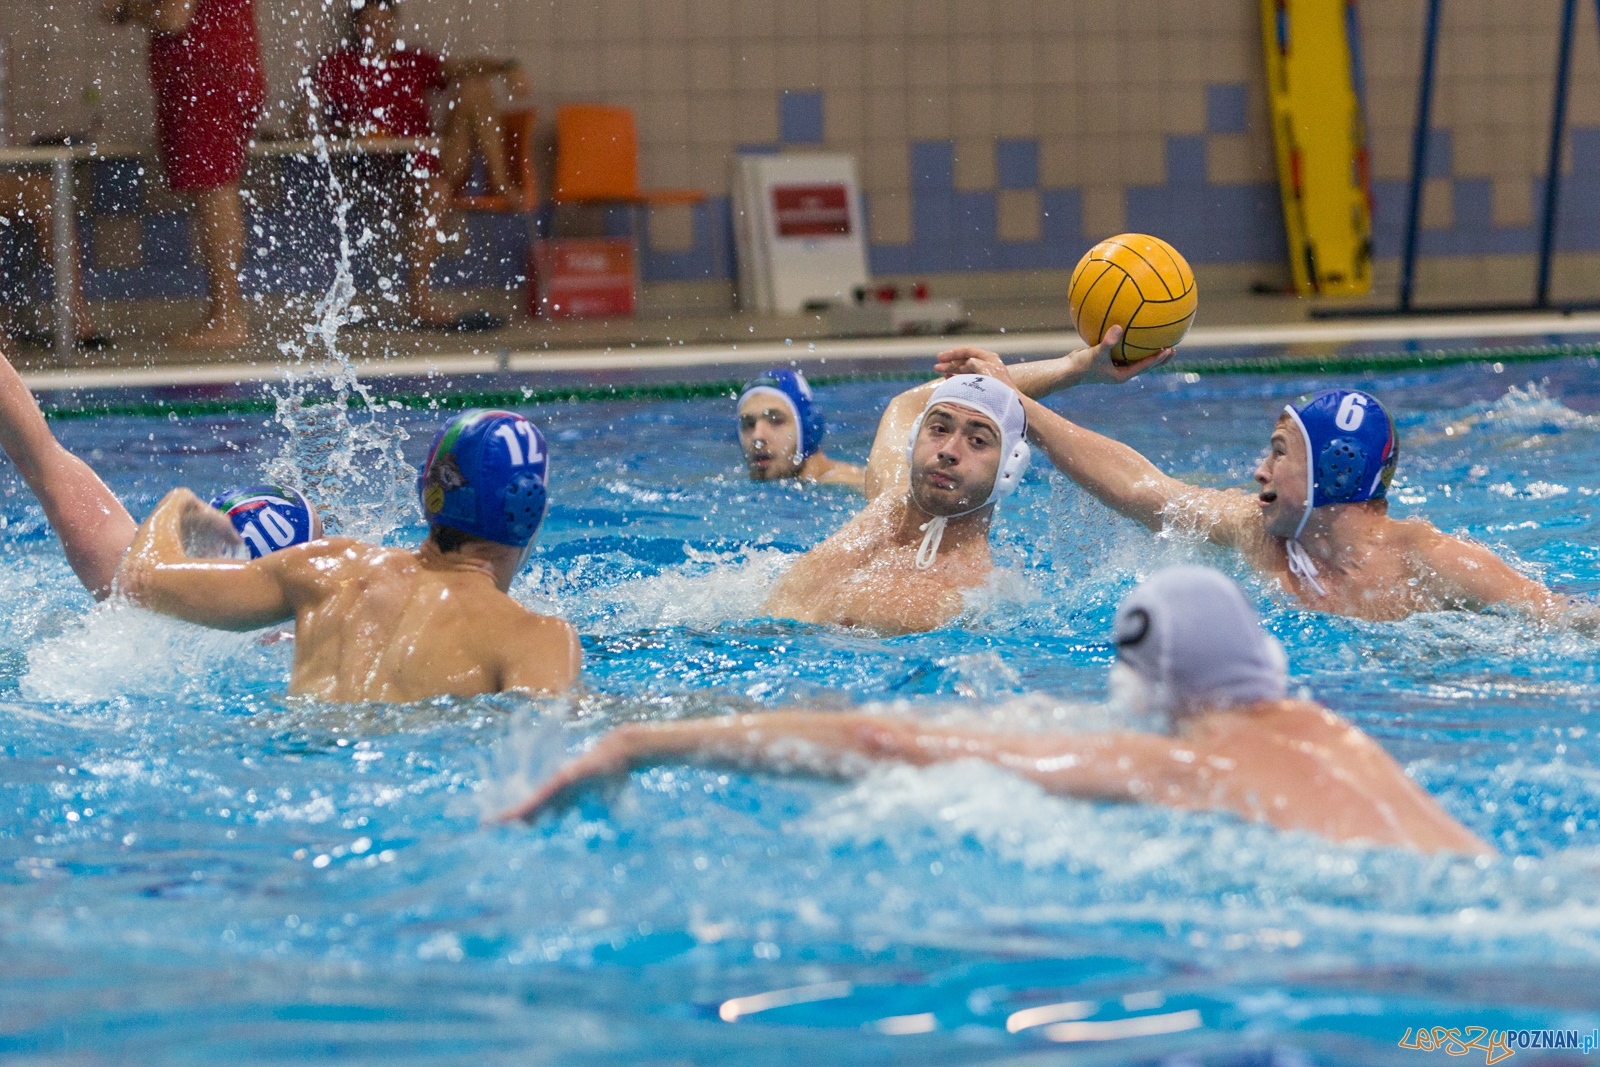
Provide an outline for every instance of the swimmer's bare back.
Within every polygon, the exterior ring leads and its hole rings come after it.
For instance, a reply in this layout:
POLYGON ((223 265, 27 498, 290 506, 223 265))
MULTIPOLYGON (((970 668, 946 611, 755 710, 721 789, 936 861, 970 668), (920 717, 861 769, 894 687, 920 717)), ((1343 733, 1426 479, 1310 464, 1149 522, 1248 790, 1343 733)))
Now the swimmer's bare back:
POLYGON ((1445 812, 1371 738, 1323 707, 1286 699, 1196 715, 1178 736, 1130 733, 1067 736, 1044 733, 1007 734, 926 724, 911 718, 801 711, 767 713, 679 723, 634 724, 616 729, 559 770, 526 800, 502 813, 501 820, 530 819, 594 780, 617 777, 646 766, 683 763, 834 777, 854 777, 874 761, 898 762, 919 766, 969 759, 991 762, 1058 795, 1227 812, 1281 829, 1308 832, 1333 840, 1438 852, 1489 853, 1493 850, 1445 812))
POLYGON ((579 672, 581 654, 576 634, 566 622, 530 612, 498 588, 492 573, 465 554, 440 552, 431 541, 416 549, 379 547, 344 538, 323 539, 248 562, 189 559, 182 550, 183 529, 221 516, 186 490, 174 490, 140 528, 116 581, 119 592, 153 610, 217 629, 248 630, 291 619, 295 621, 295 653, 290 692, 332 701, 414 701, 442 695, 467 696, 510 690, 546 693, 568 690, 579 672))

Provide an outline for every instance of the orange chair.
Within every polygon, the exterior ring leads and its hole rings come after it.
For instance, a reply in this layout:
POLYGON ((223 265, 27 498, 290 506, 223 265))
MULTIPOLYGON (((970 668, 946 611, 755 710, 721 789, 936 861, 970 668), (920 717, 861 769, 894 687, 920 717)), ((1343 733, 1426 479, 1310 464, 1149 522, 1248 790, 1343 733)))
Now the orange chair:
POLYGON ((469 195, 458 188, 452 199, 452 206, 465 210, 524 213, 533 211, 539 204, 539 191, 534 160, 534 138, 538 112, 530 109, 505 113, 501 119, 507 162, 515 189, 508 195, 469 195))
POLYGON ((687 205, 702 202, 706 195, 697 189, 639 189, 637 135, 632 112, 626 108, 589 104, 563 106, 557 111, 555 180, 552 200, 558 203, 596 204, 615 203, 662 205, 687 205))

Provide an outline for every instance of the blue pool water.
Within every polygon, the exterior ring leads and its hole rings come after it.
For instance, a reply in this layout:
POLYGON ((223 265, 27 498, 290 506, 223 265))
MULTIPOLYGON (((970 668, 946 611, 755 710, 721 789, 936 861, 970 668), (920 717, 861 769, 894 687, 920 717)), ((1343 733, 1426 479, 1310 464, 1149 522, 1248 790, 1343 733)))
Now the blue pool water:
MULTIPOLYGON (((327 707, 283 696, 292 646, 255 635, 212 634, 115 606, 93 607, 10 467, 0 482, 0 1057, 68 1062, 802 1063, 1422 1063, 1398 1042, 1419 1025, 1594 1031, 1600 1008, 1600 641, 1499 617, 1445 614, 1374 624, 1308 614, 1249 580, 1299 684, 1373 734, 1456 816, 1503 852, 1484 862, 1346 847, 1211 816, 1059 800, 988 767, 887 768, 849 785, 661 768, 530 828, 480 830, 478 817, 607 724, 805 703, 1084 731, 1120 721, 1104 705, 1111 608, 1139 578, 1165 562, 1201 558, 1246 578, 1225 554, 1147 535, 1036 467, 995 532, 999 577, 950 628, 891 640, 758 618, 764 591, 792 554, 820 540, 859 505, 849 490, 754 485, 741 479, 727 400, 569 405, 530 410, 553 443, 554 503, 518 598, 569 618, 585 637, 585 694, 541 705, 505 697, 401 707, 327 707), (1005 1029, 1015 1011, 1066 1002, 1066 1020, 1176 1019, 1182 1033, 1060 1044, 1078 1030, 1005 1029)), ((1560 590, 1591 598, 1600 587, 1600 377, 1593 359, 1508 368, 1481 366, 1353 379, 1391 404, 1405 440, 1393 509, 1484 540, 1560 590)), ((1171 376, 1059 396, 1059 410, 1129 441, 1179 476, 1214 485, 1246 483, 1281 404, 1322 381, 1171 376)), ((60 421, 57 433, 94 464, 140 516, 175 482, 206 492, 285 462, 285 430, 267 416, 60 421)), ((311 481, 344 488, 330 509, 346 529, 403 543, 421 536, 398 468, 381 466, 376 446, 352 467, 314 433, 286 450, 311 481)), ((892 383, 821 389, 834 425, 829 451, 860 460, 892 383)), ((392 411, 363 432, 416 461, 441 415, 392 411)))

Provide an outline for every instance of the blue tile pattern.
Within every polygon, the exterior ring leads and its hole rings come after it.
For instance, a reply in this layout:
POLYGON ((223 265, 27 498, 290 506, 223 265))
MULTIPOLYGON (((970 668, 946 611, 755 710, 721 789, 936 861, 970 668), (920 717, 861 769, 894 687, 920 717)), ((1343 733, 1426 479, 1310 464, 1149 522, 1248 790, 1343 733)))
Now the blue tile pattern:
POLYGON ((1024 190, 1037 188, 1039 184, 1038 157, 1038 145, 1036 139, 997 140, 995 147, 998 186, 1004 190, 1024 190))
POLYGON ((783 91, 780 96, 780 139, 787 144, 820 144, 824 139, 824 119, 823 94, 818 92, 783 91))
MULTIPOLYGON (((1085 233, 1081 189, 1041 185, 1038 140, 1018 138, 995 141, 996 190, 960 191, 955 186, 955 144, 949 140, 916 141, 909 146, 910 240, 869 246, 870 267, 878 274, 930 274, 960 271, 1069 269, 1101 233, 1085 233), (1038 241, 1002 242, 997 233, 997 193, 1036 190, 1042 216, 1038 241)), ((1206 134, 1167 137, 1162 183, 1124 188, 1127 229, 1157 234, 1177 245, 1195 263, 1281 263, 1287 254, 1276 180, 1221 185, 1208 180, 1208 137, 1242 132, 1249 117, 1244 84, 1206 86, 1206 134)), ((244 283, 247 292, 318 292, 333 278, 337 239, 325 177, 311 161, 285 160, 274 202, 250 207, 244 283)), ((89 238, 96 216, 147 211, 136 163, 96 165, 90 215, 81 220, 86 290, 91 299, 202 295, 204 274, 191 257, 188 215, 181 213, 142 214, 143 265, 115 270, 96 267, 89 238)), ((1493 223, 1493 184, 1485 177, 1455 177, 1452 132, 1436 128, 1429 137, 1426 175, 1450 182, 1454 211, 1450 227, 1422 231, 1421 255, 1530 254, 1537 247, 1537 223, 1507 227, 1493 223)), ((692 246, 683 251, 661 252, 650 249, 648 211, 615 210, 606 218, 606 233, 639 235, 639 273, 646 282, 730 279, 735 274, 731 199, 720 195, 692 208, 692 246)), ((525 282, 528 223, 511 215, 473 214, 466 219, 467 248, 440 261, 435 277, 442 286, 520 286, 525 282)), ((1562 185, 1557 241, 1558 252, 1600 251, 1600 128, 1571 130, 1573 166, 1562 185)), ((48 298, 50 279, 25 226, 0 233, 0 296, 12 300, 48 298)), ((786 91, 776 94, 781 143, 740 146, 740 151, 765 153, 824 141, 824 97, 820 91, 786 91)), ((1399 255, 1410 187, 1404 180, 1375 183, 1374 252, 1381 259, 1399 255)), ((359 286, 370 291, 381 273, 398 274, 393 251, 361 250, 354 265, 359 286)), ((1545 193, 1542 179, 1530 190, 1536 216, 1545 193)), ((352 214, 353 233, 365 224, 359 210, 352 214)), ((875 207, 870 194, 864 202, 869 220, 875 207)))
POLYGON ((1214 84, 1206 86, 1206 105, 1207 121, 1206 132, 1213 134, 1242 134, 1246 132, 1248 111, 1247 107, 1248 93, 1245 84, 1214 84))

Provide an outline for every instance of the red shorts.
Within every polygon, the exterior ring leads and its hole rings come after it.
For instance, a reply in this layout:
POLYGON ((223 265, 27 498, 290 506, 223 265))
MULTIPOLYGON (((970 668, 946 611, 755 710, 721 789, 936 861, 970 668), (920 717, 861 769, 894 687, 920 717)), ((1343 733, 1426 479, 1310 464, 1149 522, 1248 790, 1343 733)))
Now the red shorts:
POLYGON ((178 192, 198 192, 239 183, 245 170, 247 146, 261 114, 260 95, 247 88, 215 86, 207 88, 163 93, 158 90, 156 104, 159 143, 169 188, 178 192))

